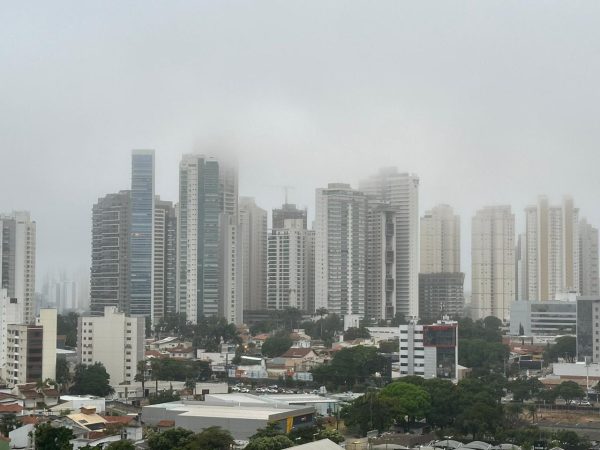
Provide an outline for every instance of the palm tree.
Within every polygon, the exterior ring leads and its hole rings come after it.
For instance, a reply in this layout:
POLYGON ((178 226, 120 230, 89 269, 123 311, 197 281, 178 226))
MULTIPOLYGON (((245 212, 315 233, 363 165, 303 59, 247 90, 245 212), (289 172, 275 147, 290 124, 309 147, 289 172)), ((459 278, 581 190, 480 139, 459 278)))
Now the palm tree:
POLYGON ((536 422, 535 421, 537 410, 537 405, 533 404, 528 404, 526 407, 527 412, 529 416, 530 416, 532 420, 532 424, 536 422))
POLYGON ((142 390, 143 391, 142 395, 144 399, 146 395, 145 387, 146 369, 146 362, 145 360, 141 360, 137 362, 137 367, 136 365, 137 372, 135 377, 135 381, 141 381, 142 385, 142 390))
POLYGON ((323 335, 323 317, 328 314, 328 309, 323 307, 316 309, 316 313, 320 316, 320 338, 322 341, 323 335))

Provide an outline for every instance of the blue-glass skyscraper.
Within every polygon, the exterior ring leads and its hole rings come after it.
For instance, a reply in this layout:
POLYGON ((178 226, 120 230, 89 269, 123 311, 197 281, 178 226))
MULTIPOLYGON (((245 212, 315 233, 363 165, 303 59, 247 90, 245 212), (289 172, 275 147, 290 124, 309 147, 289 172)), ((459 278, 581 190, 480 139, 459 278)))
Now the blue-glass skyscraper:
POLYGON ((143 315, 153 319, 153 277, 155 193, 154 172, 154 150, 133 150, 132 155, 131 203, 130 265, 130 294, 129 313, 143 315))

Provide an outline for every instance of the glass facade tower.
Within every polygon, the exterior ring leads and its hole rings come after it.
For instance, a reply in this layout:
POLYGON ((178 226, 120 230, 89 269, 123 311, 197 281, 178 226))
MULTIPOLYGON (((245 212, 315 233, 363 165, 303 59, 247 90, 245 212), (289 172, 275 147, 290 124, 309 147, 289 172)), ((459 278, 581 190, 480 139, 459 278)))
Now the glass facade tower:
POLYGON ((153 318, 153 273, 155 194, 154 171, 154 150, 133 150, 132 155, 131 203, 130 265, 130 314, 141 315, 153 318))

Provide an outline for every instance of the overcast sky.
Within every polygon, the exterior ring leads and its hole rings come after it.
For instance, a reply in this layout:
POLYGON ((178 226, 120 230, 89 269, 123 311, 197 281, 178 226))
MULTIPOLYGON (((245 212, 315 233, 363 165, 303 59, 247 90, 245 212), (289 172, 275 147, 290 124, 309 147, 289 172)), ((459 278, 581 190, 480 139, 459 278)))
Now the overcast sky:
MULTIPOLYGON (((544 193, 557 204, 564 194, 572 194, 582 214, 600 226, 600 52, 600 2, 448 1, 209 1, 76 1, 0 2, 0 210, 29 209, 38 226, 38 277, 53 267, 78 268, 90 266, 91 207, 100 195, 129 188, 131 148, 156 149, 156 192, 165 199, 177 201, 178 163, 183 153, 229 148, 238 153, 240 169, 240 195, 256 196, 258 204, 268 210, 284 201, 281 185, 293 185, 289 200, 309 207, 313 216, 314 189, 335 181, 352 183, 388 164, 421 176, 420 211, 442 202, 453 205, 463 220, 463 253, 470 251, 470 221, 475 209, 487 204, 511 204, 517 216, 518 230, 523 228, 523 208, 544 193)), ((469 255, 463 254, 463 269, 468 272, 469 255)))

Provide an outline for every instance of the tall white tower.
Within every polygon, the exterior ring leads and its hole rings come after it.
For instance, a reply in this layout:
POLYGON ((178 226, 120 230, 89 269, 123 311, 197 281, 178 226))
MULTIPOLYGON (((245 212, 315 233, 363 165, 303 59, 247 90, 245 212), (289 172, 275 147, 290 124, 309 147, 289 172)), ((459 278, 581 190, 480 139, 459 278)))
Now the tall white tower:
POLYGON ((23 308, 23 319, 25 323, 32 323, 35 319, 36 308, 35 299, 36 236, 36 223, 31 221, 29 212, 19 211, 4 215, 0 214, 0 289, 6 289, 8 298, 16 298, 23 308))
POLYGON ((327 188, 316 189, 315 252, 315 309, 326 308, 331 312, 340 315, 353 315, 364 316, 365 310, 366 217, 367 202, 364 194, 351 188, 348 184, 330 183, 327 188))
POLYGON ((406 173, 399 173, 396 168, 386 168, 360 183, 359 190, 374 198, 387 203, 396 211, 396 256, 395 274, 396 311, 408 317, 417 317, 419 305, 418 294, 419 252, 419 226, 418 193, 419 179, 417 175, 406 173))

